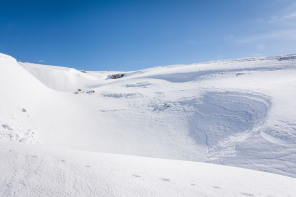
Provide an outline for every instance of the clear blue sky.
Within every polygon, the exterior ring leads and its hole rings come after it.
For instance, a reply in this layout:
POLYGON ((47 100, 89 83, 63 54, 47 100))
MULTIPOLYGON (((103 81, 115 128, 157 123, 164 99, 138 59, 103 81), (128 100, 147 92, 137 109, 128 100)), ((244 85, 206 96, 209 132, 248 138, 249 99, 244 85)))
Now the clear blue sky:
POLYGON ((89 70, 135 70, 162 65, 181 64, 187 64, 222 59, 256 56, 263 56, 296 53, 296 0, 178 0, 105 0, 98 0, 94 1, 88 0, 25 0, 21 1, 7 0, 0 0, 0 52, 11 55, 19 60, 38 63, 71 67, 89 70))

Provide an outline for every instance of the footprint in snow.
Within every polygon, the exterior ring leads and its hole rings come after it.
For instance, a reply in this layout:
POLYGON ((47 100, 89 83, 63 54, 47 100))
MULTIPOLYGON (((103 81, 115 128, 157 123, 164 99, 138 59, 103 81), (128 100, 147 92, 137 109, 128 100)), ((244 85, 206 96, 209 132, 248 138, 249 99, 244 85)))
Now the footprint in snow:
POLYGON ((2 127, 6 130, 13 130, 10 126, 6 124, 2 124, 2 127))
POLYGON ((166 178, 161 178, 162 181, 169 182, 171 180, 166 178))
POLYGON ((20 184, 24 186, 26 186, 26 183, 22 180, 20 180, 19 183, 20 184))
POLYGON ((211 186, 216 189, 222 189, 220 187, 216 186, 211 186))
POLYGON ((240 193, 241 195, 248 196, 255 196, 253 194, 247 193, 240 193))
POLYGON ((139 178, 142 177, 136 174, 132 174, 133 177, 139 178))

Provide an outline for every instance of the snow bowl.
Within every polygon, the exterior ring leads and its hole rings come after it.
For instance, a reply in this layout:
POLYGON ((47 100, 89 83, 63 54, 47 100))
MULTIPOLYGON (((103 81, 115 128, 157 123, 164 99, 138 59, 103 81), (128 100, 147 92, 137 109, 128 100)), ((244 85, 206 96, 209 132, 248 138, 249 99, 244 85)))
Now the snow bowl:
POLYGON ((262 124, 266 118, 271 105, 270 101, 266 96, 253 93, 235 92, 206 92, 200 101, 196 101, 195 99, 187 101, 180 102, 181 105, 189 107, 193 110, 189 118, 190 134, 198 144, 204 144, 209 147, 213 146, 222 140, 230 136, 236 135, 241 133, 245 133, 262 124))

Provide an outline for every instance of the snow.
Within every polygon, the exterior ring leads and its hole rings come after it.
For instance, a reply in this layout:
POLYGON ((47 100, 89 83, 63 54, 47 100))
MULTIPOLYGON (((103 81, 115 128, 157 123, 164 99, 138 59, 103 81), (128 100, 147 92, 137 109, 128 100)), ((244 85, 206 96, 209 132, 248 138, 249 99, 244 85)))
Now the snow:
POLYGON ((1 172, 0 181, 1 182, 0 193, 4 196, 243 196, 293 196, 296 191, 296 180, 288 177, 238 168, 196 162, 180 161, 108 154, 63 150, 52 148, 48 148, 38 145, 19 144, 2 142, 0 152, 2 160, 0 168, 1 172))
POLYGON ((29 63, 19 62, 22 67, 29 71, 29 72, 37 78, 43 83, 47 86, 53 89, 61 91, 67 91, 72 92, 78 89, 79 88, 87 88, 87 87, 92 85, 93 84, 98 85, 99 80, 97 79, 105 79, 105 74, 101 74, 100 76, 99 72, 96 76, 89 75, 87 72, 85 73, 72 68, 61 67, 44 65, 36 64, 29 63))
POLYGON ((296 55, 229 60, 187 65, 164 66, 137 71, 126 72, 123 78, 110 79, 110 75, 123 72, 101 72, 89 71, 83 72, 69 68, 18 62, 10 56, 0 54, 0 151, 1 157, 0 172, 0 195, 5 196, 234 196, 293 196, 296 191, 296 103, 294 102, 296 94, 296 55))

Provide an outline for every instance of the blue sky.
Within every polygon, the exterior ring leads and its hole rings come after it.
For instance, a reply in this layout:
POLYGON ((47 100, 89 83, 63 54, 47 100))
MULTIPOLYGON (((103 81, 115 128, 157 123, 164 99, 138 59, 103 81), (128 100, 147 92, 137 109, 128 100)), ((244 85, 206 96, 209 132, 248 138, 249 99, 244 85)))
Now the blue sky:
POLYGON ((177 1, 173 0, 98 0, 94 1, 88 0, 58 0, 25 0, 21 1, 7 0, 0 0, 0 52, 8 54, 22 61, 71 67, 89 70, 134 70, 163 65, 186 64, 223 59, 257 56, 266 56, 283 54, 296 53, 296 0, 181 0, 177 1))

